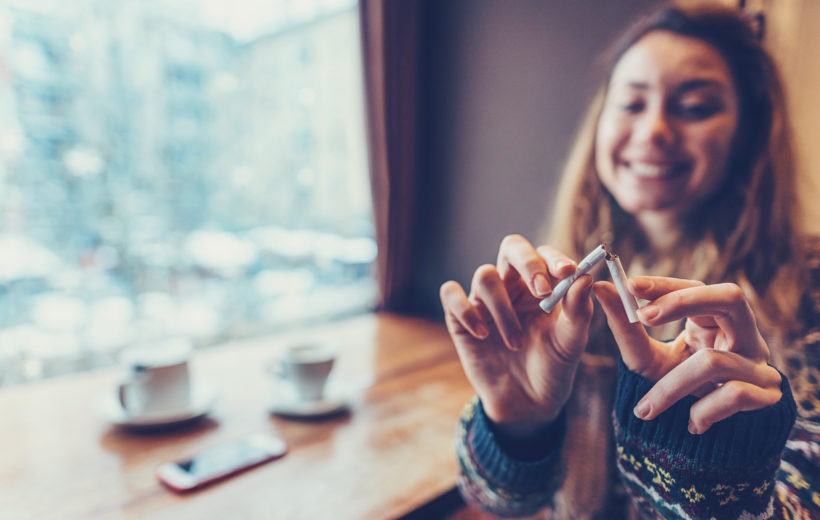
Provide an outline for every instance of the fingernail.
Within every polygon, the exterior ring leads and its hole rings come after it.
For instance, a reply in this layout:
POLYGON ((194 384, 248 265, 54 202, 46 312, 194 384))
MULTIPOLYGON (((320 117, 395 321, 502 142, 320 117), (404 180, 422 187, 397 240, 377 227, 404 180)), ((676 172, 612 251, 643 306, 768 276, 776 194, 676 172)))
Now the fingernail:
POLYGON ((698 434, 698 430, 695 424, 690 420, 688 424, 688 430, 690 434, 696 435, 698 434))
POLYGON ((486 326, 480 323, 479 323, 474 326, 474 330, 480 339, 484 339, 489 336, 489 331, 486 326))
POLYGON ((645 401, 640 401, 636 406, 633 411, 635 416, 641 419, 645 419, 649 414, 650 408, 650 404, 645 401))
POLYGON ((545 275, 541 273, 539 273, 534 276, 533 281, 533 286, 538 297, 545 297, 549 295, 552 291, 549 283, 545 275))
POLYGON ((556 267, 559 272, 569 266, 572 266, 573 264, 572 262, 564 260, 561 260, 556 262, 556 267))
POLYGON ((660 312, 660 308, 656 305, 648 305, 638 310, 644 320, 651 320, 657 316, 660 312))

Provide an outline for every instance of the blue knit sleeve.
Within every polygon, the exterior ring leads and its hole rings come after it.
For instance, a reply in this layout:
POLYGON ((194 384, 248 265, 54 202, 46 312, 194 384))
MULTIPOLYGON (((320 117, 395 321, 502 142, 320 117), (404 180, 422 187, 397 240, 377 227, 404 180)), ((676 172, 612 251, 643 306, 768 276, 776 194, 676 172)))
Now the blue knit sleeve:
POLYGON ((533 461, 522 461, 509 456, 501 447, 484 412, 480 400, 476 397, 464 408, 458 428, 456 442, 456 450, 460 465, 460 473, 458 484, 461 493, 467 502, 497 515, 510 517, 531 515, 550 505, 553 495, 561 484, 561 450, 566 427, 566 415, 563 411, 548 429, 539 438, 527 442, 543 442, 550 443, 543 458, 533 461))
POLYGON ((715 424, 701 436, 688 433, 689 410, 698 398, 688 395, 652 421, 644 421, 634 416, 633 408, 654 383, 628 370, 621 360, 614 415, 617 464, 622 479, 639 509, 649 518, 719 518, 723 519, 750 518, 760 519, 790 517, 782 504, 782 493, 775 489, 783 451, 795 423, 796 408, 788 380, 784 375, 781 386, 782 396, 779 402, 760 410, 738 413, 715 424))

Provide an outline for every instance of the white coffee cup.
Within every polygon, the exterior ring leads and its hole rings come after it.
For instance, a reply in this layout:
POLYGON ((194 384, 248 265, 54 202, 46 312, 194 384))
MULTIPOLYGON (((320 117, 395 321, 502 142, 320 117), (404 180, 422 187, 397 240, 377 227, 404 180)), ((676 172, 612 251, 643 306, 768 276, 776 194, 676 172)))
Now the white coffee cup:
POLYGON ((189 370, 189 361, 191 350, 190 343, 184 340, 170 340, 131 347, 124 352, 122 359, 127 374, 117 387, 120 404, 127 413, 136 415, 163 412, 184 409, 189 406, 191 397, 191 388, 189 370))
POLYGON ((277 376, 291 384, 299 400, 307 402, 314 401, 320 401, 323 397, 326 384, 336 358, 336 352, 331 348, 325 345, 312 343, 304 343, 288 347, 282 356, 275 361, 274 370, 277 376))

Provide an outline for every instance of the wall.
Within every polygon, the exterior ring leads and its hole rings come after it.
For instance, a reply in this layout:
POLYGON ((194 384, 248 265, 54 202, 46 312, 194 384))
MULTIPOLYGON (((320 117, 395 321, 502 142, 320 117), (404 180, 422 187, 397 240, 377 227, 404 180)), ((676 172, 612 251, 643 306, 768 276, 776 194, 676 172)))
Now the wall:
POLYGON ((808 230, 814 233, 820 233, 820 173, 820 95, 820 7, 818 0, 758 0, 747 3, 750 7, 762 10, 766 18, 766 32, 765 43, 777 60, 785 80, 795 138, 799 171, 799 192, 808 230))
POLYGON ((446 279, 456 279, 467 288, 474 268, 483 263, 494 263, 499 242, 508 233, 519 233, 534 241, 547 217, 555 181, 581 115, 596 84, 593 64, 598 54, 634 15, 653 1, 612 2, 605 0, 564 1, 433 0, 425 3, 423 18, 422 58, 420 162, 419 173, 424 179, 422 235, 415 259, 418 270, 413 306, 422 311, 439 312, 438 287, 446 279))

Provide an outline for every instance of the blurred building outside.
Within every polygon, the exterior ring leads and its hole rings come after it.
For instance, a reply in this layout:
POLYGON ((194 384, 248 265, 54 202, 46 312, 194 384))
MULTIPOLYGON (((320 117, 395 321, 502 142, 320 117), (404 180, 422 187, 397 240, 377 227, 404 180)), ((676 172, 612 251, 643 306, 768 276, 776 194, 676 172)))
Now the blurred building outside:
POLYGON ((205 1, 80 0, 76 2, 8 0, 0 5, 0 386, 112 364, 127 345, 181 335, 203 346, 369 310, 375 298, 373 230, 366 156, 358 22, 355 0, 205 1))

